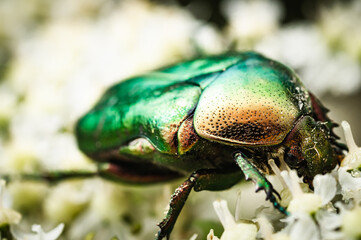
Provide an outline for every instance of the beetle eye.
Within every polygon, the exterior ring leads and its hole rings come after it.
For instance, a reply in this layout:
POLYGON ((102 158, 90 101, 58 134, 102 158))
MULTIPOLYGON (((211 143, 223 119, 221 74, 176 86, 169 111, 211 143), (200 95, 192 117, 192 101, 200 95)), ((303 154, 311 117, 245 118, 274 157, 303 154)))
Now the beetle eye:
POLYGON ((302 155, 298 154, 300 153, 294 149, 290 148, 286 150, 285 155, 285 160, 288 165, 293 166, 297 166, 301 161, 302 163, 302 155))
POLYGON ((298 161, 297 157, 293 154, 291 153, 287 153, 285 159, 286 162, 291 168, 297 165, 298 161))
POLYGON ((286 154, 288 159, 292 161, 297 161, 297 157, 293 154, 289 152, 286 154))

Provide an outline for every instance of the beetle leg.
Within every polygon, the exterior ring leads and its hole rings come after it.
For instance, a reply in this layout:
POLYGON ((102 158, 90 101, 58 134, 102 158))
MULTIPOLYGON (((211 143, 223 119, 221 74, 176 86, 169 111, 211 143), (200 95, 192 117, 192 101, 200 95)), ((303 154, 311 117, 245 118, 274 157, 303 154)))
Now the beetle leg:
POLYGON ((250 180, 256 184, 256 192, 263 190, 265 191, 267 196, 266 199, 271 201, 274 207, 284 214, 289 215, 288 211, 278 203, 276 198, 275 196, 276 194, 279 199, 280 197, 279 193, 275 190, 274 189, 271 183, 266 179, 264 175, 259 172, 256 167, 243 156, 242 157, 242 153, 236 153, 234 156, 236 162, 243 172, 246 180, 250 180))
POLYGON ((194 186, 196 181, 199 176, 200 175, 196 172, 195 172, 182 184, 177 188, 171 197, 169 205, 169 209, 166 216, 158 225, 160 229, 156 237, 156 240, 160 240, 166 237, 169 239, 170 234, 179 215, 191 191, 194 186))
POLYGON ((215 169, 202 169, 204 170, 199 170, 191 174, 191 176, 182 184, 177 188, 171 197, 168 211, 166 217, 157 225, 161 228, 157 235, 156 239, 159 240, 165 237, 169 238, 169 236, 180 213, 193 187, 195 191, 210 190, 214 191, 227 189, 240 181, 244 176, 238 172, 240 171, 233 171, 229 172, 219 171, 215 169))

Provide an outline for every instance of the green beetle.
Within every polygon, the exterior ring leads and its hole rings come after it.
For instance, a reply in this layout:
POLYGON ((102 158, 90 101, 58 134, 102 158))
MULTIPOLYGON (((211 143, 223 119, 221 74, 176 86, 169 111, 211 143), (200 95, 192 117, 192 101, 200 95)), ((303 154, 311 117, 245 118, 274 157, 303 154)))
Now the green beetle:
POLYGON ((336 142, 337 136, 331 131, 336 125, 326 115, 326 110, 320 103, 302 84, 295 73, 284 65, 254 52, 245 52, 203 58, 192 60, 123 81, 111 87, 88 113, 79 120, 76 126, 76 135, 79 147, 85 154, 99 163, 99 173, 102 177, 127 183, 142 184, 163 182, 182 177, 190 176, 173 194, 170 201, 170 208, 166 217, 159 225, 160 229, 156 239, 168 238, 179 214, 191 190, 224 190, 234 185, 244 178, 254 181, 258 190, 264 189, 268 198, 278 210, 287 214, 286 210, 278 204, 276 198, 278 194, 263 175, 273 173, 268 164, 270 158, 274 159, 278 165, 282 159, 311 185, 313 176, 331 171, 341 161, 343 145, 336 142))

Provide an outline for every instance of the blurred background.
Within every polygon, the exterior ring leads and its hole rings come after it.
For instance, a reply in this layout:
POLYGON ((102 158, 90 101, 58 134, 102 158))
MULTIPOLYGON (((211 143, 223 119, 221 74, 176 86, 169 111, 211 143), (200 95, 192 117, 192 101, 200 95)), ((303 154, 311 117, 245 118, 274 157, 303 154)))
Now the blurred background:
MULTIPOLYGON (((95 165, 78 151, 73 134, 73 127, 77 119, 91 107, 108 86, 125 78, 180 61, 203 55, 215 54, 231 51, 254 50, 289 65, 298 73, 306 86, 319 97, 325 106, 331 110, 329 116, 339 123, 344 119, 350 123, 357 143, 361 144, 361 1, 297 0, 248 0, 107 0, 0 0, 0 173, 39 172, 45 169, 95 169, 95 165)), ((5 203, 23 214, 21 226, 30 231, 30 224, 41 223, 47 230, 61 222, 67 224, 62 239, 109 239, 113 236, 123 239, 152 239, 156 229, 155 224, 161 220, 172 191, 179 182, 145 188, 118 185, 97 179, 83 181, 68 181, 49 188, 48 184, 26 182, 9 184, 5 203)), ((202 193, 192 194, 174 231, 173 239, 188 239, 195 233, 199 234, 197 239, 204 239, 210 228, 222 229, 213 212, 211 202, 218 197, 229 198, 230 206, 234 208, 237 189, 221 193, 202 193)), ((241 215, 245 218, 251 218, 255 213, 248 209, 256 209, 252 206, 243 208, 241 215)), ((242 194, 240 204, 245 206, 256 203, 251 201, 242 194)), ((343 138, 342 130, 336 133, 343 138)), ((249 195, 254 195, 251 187, 249 195)))

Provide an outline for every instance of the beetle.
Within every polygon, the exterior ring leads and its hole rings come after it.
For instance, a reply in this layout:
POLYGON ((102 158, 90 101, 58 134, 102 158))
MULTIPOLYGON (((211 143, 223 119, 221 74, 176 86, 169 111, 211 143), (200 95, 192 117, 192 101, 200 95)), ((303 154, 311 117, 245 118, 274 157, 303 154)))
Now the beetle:
POLYGON ((305 88, 294 71, 282 64, 254 52, 241 52, 201 58, 183 62, 123 81, 109 88, 94 107, 77 122, 75 131, 79 149, 99 164, 99 173, 102 177, 126 183, 141 184, 163 182, 189 176, 175 191, 170 200, 170 207, 166 216, 159 225, 160 229, 155 239, 168 238, 191 190, 223 190, 229 188, 245 178, 253 181, 257 186, 256 191, 264 190, 275 208, 287 215, 287 211, 276 202, 278 194, 264 176, 272 172, 267 160, 273 158, 279 166, 283 160, 303 178, 310 186, 315 175, 331 171, 342 159, 344 146, 337 142, 338 137, 333 133, 333 128, 338 126, 327 117, 327 110, 314 95, 305 88))

